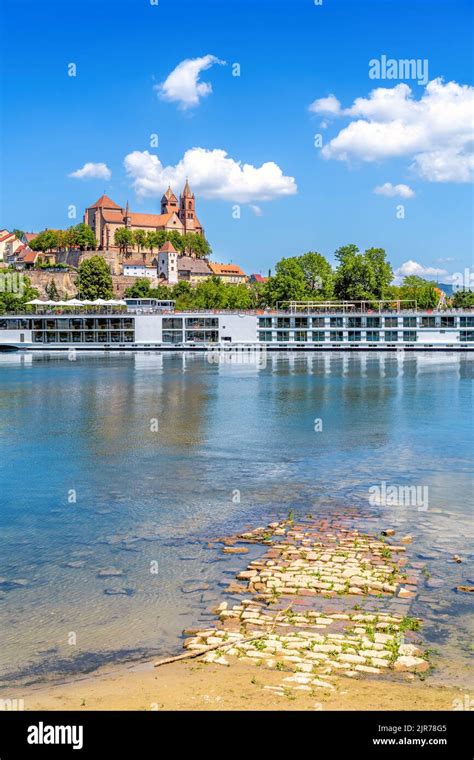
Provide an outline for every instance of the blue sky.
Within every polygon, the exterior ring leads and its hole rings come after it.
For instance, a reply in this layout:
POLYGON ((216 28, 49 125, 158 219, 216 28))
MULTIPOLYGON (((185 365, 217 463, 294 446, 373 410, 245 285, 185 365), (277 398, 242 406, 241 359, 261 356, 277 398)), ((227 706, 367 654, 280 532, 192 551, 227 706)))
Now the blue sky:
POLYGON ((114 200, 137 211, 158 212, 162 178, 189 175, 197 196, 197 211, 218 261, 238 262, 245 270, 265 273, 282 257, 317 249, 331 260, 339 245, 384 246, 395 268, 429 274, 447 282, 447 275, 472 265, 471 184, 465 180, 468 164, 464 121, 472 86, 472 3, 411 0, 324 0, 320 7, 311 0, 161 0, 154 6, 147 0, 41 0, 5 0, 3 8, 3 184, 0 226, 30 230, 66 226, 81 220, 84 208, 105 192, 114 200), (196 83, 209 83, 213 89, 190 106, 156 89, 182 61, 210 55, 228 63, 202 70, 196 83), (369 61, 385 55, 392 59, 427 59, 430 80, 444 79, 428 97, 424 85, 412 80, 370 80, 369 61), (401 82, 411 88, 411 96, 401 93, 401 106, 407 117, 398 134, 396 106, 390 115, 368 117, 363 105, 347 114, 356 98, 367 100, 374 87, 393 89, 401 82), (88 163, 104 163, 112 178, 79 179, 68 176, 88 163), (230 162, 223 176, 212 160, 218 148, 230 162), (281 182, 272 170, 267 190, 262 165, 271 161, 281 172, 281 182), (255 166, 255 179, 242 177, 238 162, 255 166), (324 111, 324 103, 311 104, 331 95, 337 100, 331 114, 324 111), (391 136, 375 146, 379 120, 391 136), (159 156, 158 170, 145 155, 144 151, 159 156), (68 206, 76 205, 78 220, 68 218, 68 206), (463 86, 462 91, 444 89, 451 81, 463 86), (69 63, 76 63, 76 77, 67 76, 69 63), (232 76, 232 63, 240 63, 240 77, 232 76), (158 148, 150 148, 150 133, 159 138, 158 148), (314 145, 314 134, 322 134, 322 149, 314 145), (204 149, 194 162, 195 153, 182 158, 194 148, 204 149), (427 98, 425 111, 415 104, 422 97, 427 98), (404 205, 404 218, 397 218, 397 206, 404 205), (132 154, 127 175, 123 160, 132 154), (235 218, 234 204, 240 204, 240 218, 235 218))

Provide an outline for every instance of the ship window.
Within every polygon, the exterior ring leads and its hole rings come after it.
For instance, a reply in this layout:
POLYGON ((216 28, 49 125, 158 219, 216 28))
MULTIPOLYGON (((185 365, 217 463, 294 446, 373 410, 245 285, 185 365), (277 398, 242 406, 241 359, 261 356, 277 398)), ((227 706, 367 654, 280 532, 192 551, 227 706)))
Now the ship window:
POLYGON ((403 327, 416 327, 417 325, 417 318, 415 317, 403 317, 403 327))
POLYGON ((162 335, 162 339, 164 343, 168 343, 175 344, 182 343, 183 337, 182 331, 174 331, 164 330, 162 335))
POLYGON ((348 317, 348 327, 361 327, 362 325, 362 318, 360 317, 348 317))
POLYGON ((308 326, 308 318, 306 317, 295 317, 295 328, 304 328, 308 326))
POLYGON ((379 332, 377 331, 372 331, 368 330, 366 334, 366 340, 369 342, 375 342, 379 341, 379 332))
POLYGON ((463 341, 474 341, 474 331, 461 331, 460 336, 460 340, 463 341))
POLYGON ((323 317, 313 317, 312 320, 312 326, 315 327, 324 327, 325 323, 325 318, 323 317))
POLYGON ((460 326, 463 327, 474 327, 474 316, 461 316, 460 319, 460 326))
POLYGON ((270 331, 261 331, 259 334, 259 340, 265 342, 271 342, 272 340, 272 332, 270 331))
POLYGON ((343 332, 344 331, 333 331, 329 333, 330 337, 330 341, 335 342, 342 342, 344 337, 343 332))
POLYGON ((398 325, 398 318, 396 317, 385 317, 385 327, 397 327, 398 325))
POLYGON ((330 326, 333 327, 343 327, 343 317, 331 317, 330 320, 330 326))
POLYGON ((306 341, 307 337, 307 335, 306 331, 298 330, 294 332, 294 340, 298 342, 302 342, 306 341))
POLYGON ((450 316, 441 316, 441 327, 454 327, 455 322, 454 317, 450 316))
POLYGON ((433 316, 425 316, 421 318, 421 326, 424 327, 435 327, 436 325, 436 318, 433 316))
MULTIPOLYGON (((323 331, 313 331, 312 334, 312 340, 316 342, 324 342, 325 338, 325 332, 323 331)), ((313 322, 314 324, 314 319, 313 322)))
POLYGON ((259 326, 262 328, 268 327, 272 328, 272 318, 270 317, 264 317, 259 319, 259 326))
POLYGON ((386 342, 393 342, 398 341, 398 332, 394 330, 387 330, 389 331, 385 331, 384 338, 386 342))
POLYGON ((290 326, 290 318, 288 317, 278 317, 277 320, 277 327, 280 328, 289 328, 290 326))
POLYGON ((163 330, 176 329, 182 330, 183 321, 182 318, 163 318, 162 323, 163 330))
POLYGON ((279 330, 277 333, 277 341, 282 342, 288 342, 289 340, 289 331, 279 330))
POLYGON ((352 342, 361 340, 361 333, 359 330, 355 331, 353 330, 348 332, 348 340, 352 342))
POLYGON ((367 317, 366 322, 367 327, 370 328, 380 327, 380 318, 378 317, 367 317))
POLYGON ((417 338, 417 332, 412 330, 413 331, 404 331, 403 334, 403 341, 406 342, 416 342, 417 338))

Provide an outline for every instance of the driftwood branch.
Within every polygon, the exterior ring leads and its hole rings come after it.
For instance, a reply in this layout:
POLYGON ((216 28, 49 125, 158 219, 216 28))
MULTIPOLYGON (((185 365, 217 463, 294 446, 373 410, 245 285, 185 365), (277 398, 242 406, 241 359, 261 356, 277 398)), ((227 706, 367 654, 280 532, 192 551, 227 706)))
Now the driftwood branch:
POLYGON ((291 608, 293 603, 291 603, 288 607, 279 614, 276 615, 275 620, 270 630, 252 636, 248 638, 237 641, 224 642, 206 647, 205 649, 195 650, 159 660, 154 663, 154 667, 158 667, 167 664, 183 660, 196 658, 206 654, 211 651, 219 649, 223 650, 227 648, 237 647, 242 644, 257 640, 265 637, 274 632, 275 627, 278 623, 291 608))

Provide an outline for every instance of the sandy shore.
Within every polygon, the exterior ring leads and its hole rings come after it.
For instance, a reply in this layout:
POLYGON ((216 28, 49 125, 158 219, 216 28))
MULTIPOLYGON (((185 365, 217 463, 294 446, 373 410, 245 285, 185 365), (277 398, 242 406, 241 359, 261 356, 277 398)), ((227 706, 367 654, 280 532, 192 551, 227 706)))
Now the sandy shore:
POLYGON ((344 677, 338 678, 335 691, 327 692, 320 690, 313 696, 305 692, 289 692, 281 696, 263 687, 281 683, 281 674, 238 662, 230 669, 215 664, 196 661, 185 661, 154 668, 153 663, 107 672, 69 683, 8 691, 9 698, 23 699, 25 710, 275 710, 452 710, 456 700, 464 700, 465 689, 429 686, 424 682, 399 683, 377 679, 352 680, 344 677))

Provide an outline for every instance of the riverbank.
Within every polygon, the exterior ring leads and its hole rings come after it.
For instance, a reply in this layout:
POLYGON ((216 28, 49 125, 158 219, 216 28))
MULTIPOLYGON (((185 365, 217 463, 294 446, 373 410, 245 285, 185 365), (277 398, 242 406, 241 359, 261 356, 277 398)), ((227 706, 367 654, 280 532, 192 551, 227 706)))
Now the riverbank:
POLYGON ((423 621, 409 614, 423 579, 424 563, 411 561, 406 552, 414 538, 410 535, 395 536, 395 529, 387 528, 379 535, 358 531, 356 514, 345 513, 322 519, 306 518, 295 523, 292 517, 242 533, 213 540, 209 545, 214 551, 243 557, 252 545, 262 546, 260 556, 245 564, 225 590, 225 597, 215 610, 215 619, 204 628, 185 629, 184 651, 171 662, 162 660, 105 671, 68 683, 18 689, 7 696, 24 700, 25 709, 213 710, 302 709, 322 710, 463 709, 467 689, 428 685, 432 666, 429 649, 423 644, 423 621))
POLYGON ((168 664, 156 669, 152 662, 131 668, 122 668, 68 683, 7 691, 10 698, 23 699, 25 710, 205 710, 443 710, 464 709, 466 689, 430 686, 419 682, 407 683, 381 682, 374 679, 355 680, 339 677, 335 691, 318 690, 317 695, 306 692, 285 692, 281 695, 265 686, 277 687, 281 681, 281 673, 237 662, 230 673, 228 668, 196 661, 185 661, 168 664))

